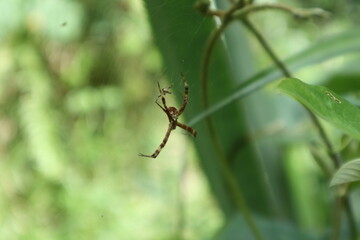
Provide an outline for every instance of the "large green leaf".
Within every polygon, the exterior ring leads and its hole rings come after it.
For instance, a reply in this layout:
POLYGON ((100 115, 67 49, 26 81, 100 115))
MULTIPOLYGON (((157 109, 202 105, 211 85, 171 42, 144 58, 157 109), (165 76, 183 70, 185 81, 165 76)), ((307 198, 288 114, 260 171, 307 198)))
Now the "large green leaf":
POLYGON ((345 164, 339 168, 333 177, 330 184, 331 188, 333 186, 350 183, 352 182, 359 181, 360 179, 360 159, 355 159, 357 160, 350 161, 345 164))
POLYGON ((295 78, 289 78, 284 80, 278 85, 278 89, 282 92, 287 94, 294 98, 303 104, 314 113, 324 119, 332 123, 350 135, 360 140, 360 109, 348 102, 346 99, 327 88, 322 86, 316 86, 307 84, 295 78))
MULTIPOLYGON (((201 94, 200 85, 198 81, 200 74, 200 65, 204 51, 204 46, 212 31, 216 26, 213 19, 203 16, 193 9, 194 0, 166 0, 144 0, 155 39, 163 58, 167 73, 174 82, 174 92, 183 92, 183 87, 179 78, 179 73, 183 72, 189 84, 189 102, 184 113, 188 117, 193 116, 203 110, 200 98, 201 94)), ((246 138, 248 129, 244 112, 234 105, 213 116, 214 123, 222 148, 229 159, 229 163, 253 211, 266 215, 270 215, 272 211, 269 190, 262 171, 262 167, 256 153, 250 144, 242 144, 242 139, 246 138)), ((251 57, 239 48, 251 49, 238 38, 230 40, 225 36, 227 48, 232 50, 231 58, 235 53, 241 54, 243 61, 237 61, 236 68, 231 69, 228 60, 229 55, 219 41, 213 55, 209 78, 211 85, 209 94, 211 102, 218 101, 224 97, 235 85, 231 76, 237 75, 236 79, 244 80, 237 73, 231 72, 235 69, 241 73, 249 70, 249 64, 251 57)), ((194 140, 202 169, 206 175, 210 186, 223 212, 228 216, 232 215, 235 207, 233 197, 224 178, 212 141, 206 125, 199 121, 194 127, 198 132, 198 136, 194 140)), ((243 33, 238 31, 239 35, 243 33)))

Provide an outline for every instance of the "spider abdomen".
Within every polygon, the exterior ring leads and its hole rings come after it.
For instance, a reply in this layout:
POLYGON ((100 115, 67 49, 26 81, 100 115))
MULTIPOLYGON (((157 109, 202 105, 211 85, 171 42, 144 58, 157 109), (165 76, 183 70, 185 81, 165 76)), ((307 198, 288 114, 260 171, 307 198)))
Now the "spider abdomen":
POLYGON ((178 110, 174 107, 168 107, 168 110, 172 118, 172 119, 176 121, 179 116, 179 114, 178 110))

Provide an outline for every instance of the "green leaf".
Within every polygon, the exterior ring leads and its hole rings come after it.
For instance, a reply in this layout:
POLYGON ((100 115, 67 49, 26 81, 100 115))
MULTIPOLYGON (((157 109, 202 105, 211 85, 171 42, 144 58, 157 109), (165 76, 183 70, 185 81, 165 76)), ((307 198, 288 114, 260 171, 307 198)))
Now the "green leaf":
POLYGON ((330 187, 332 187, 338 185, 345 184, 353 182, 358 181, 360 180, 360 159, 355 159, 357 160, 350 161, 345 164, 339 168, 331 180, 330 187))
POLYGON ((339 95, 327 88, 322 86, 315 86, 307 84, 295 78, 289 78, 284 80, 278 85, 278 89, 282 92, 289 95, 306 106, 308 108, 317 115, 333 124, 355 138, 360 139, 360 110, 345 99, 339 95))

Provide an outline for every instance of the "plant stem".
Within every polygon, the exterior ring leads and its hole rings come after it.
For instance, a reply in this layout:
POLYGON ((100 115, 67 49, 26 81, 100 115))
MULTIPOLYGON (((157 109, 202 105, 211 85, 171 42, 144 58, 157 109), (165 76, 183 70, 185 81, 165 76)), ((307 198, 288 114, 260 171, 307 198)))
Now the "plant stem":
POLYGON ((358 235, 357 231, 356 222, 355 218, 353 214, 353 211, 349 197, 346 195, 342 196, 345 208, 347 215, 348 221, 350 226, 349 226, 352 239, 358 239, 358 235))
POLYGON ((221 171, 230 190, 235 203, 236 208, 242 213, 247 224, 254 236, 258 240, 264 240, 257 225, 256 224, 247 204, 245 198, 239 185, 234 175, 229 166, 223 150, 219 141, 219 139, 216 133, 214 125, 210 116, 206 120, 211 139, 215 148, 215 151, 219 160, 220 168, 221 166, 221 171))
POLYGON ((265 51, 270 57, 275 64, 281 71, 283 74, 285 76, 290 78, 291 77, 291 73, 290 72, 286 67, 285 65, 276 55, 266 40, 254 26, 245 18, 241 20, 242 21, 246 27, 250 30, 250 32, 254 34, 255 38, 259 41, 260 45, 264 48, 265 51))
POLYGON ((204 51, 204 55, 202 60, 201 79, 202 96, 202 100, 204 107, 206 110, 209 106, 208 87, 208 83, 209 67, 212 53, 216 43, 225 29, 227 25, 227 23, 222 23, 219 28, 215 29, 212 33, 208 40, 204 51))
POLYGON ((259 11, 272 9, 275 10, 279 10, 287 12, 299 18, 305 18, 316 17, 329 18, 331 14, 319 8, 308 9, 304 9, 292 8, 285 5, 273 3, 263 3, 265 4, 253 5, 249 5, 243 8, 238 10, 232 14, 231 18, 241 20, 246 17, 249 13, 251 13, 259 11))
POLYGON ((339 196, 337 196, 335 202, 335 210, 333 214, 333 229, 331 239, 334 240, 338 240, 340 236, 341 217, 341 211, 343 203, 342 198, 339 196))
POLYGON ((331 143, 324 130, 316 116, 308 109, 306 108, 309 114, 311 119, 318 130, 319 134, 327 149, 327 151, 330 157, 333 161, 333 163, 336 169, 337 169, 340 167, 342 160, 339 154, 337 154, 334 150, 334 148, 331 143))
MULTIPOLYGON (((222 149, 220 144, 219 139, 216 133, 214 125, 210 116, 206 117, 206 122, 213 145, 215 147, 215 151, 218 157, 220 166, 226 182, 229 187, 237 208, 243 215, 245 220, 253 234, 256 240, 264 240, 253 218, 245 199, 241 189, 230 168, 228 165, 228 162, 222 149)), ((214 30, 214 31, 209 38, 205 48, 202 62, 201 75, 202 99, 205 110, 209 106, 208 87, 208 83, 209 67, 211 58, 215 45, 217 41, 220 37, 223 32, 230 22, 225 18, 219 28, 214 30)))

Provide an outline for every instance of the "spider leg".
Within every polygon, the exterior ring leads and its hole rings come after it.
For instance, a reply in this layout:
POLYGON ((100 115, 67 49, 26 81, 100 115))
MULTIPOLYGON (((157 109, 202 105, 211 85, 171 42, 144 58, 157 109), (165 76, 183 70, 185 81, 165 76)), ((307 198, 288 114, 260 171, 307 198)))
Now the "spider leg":
MULTIPOLYGON (((166 108, 165 108, 158 103, 158 99, 154 102, 166 113, 167 112, 166 109, 166 108)), ((166 105, 164 106, 166 107, 166 105)))
POLYGON ((160 86, 158 82, 158 86, 159 88, 160 94, 156 100, 155 101, 156 104, 166 112, 166 111, 168 108, 166 104, 166 102, 165 97, 164 97, 166 93, 171 93, 166 91, 167 90, 163 90, 166 92, 163 92, 164 91, 160 89, 160 86), (162 106, 158 103, 158 99, 160 98, 160 96, 163 104, 163 106, 162 106))
POLYGON ((180 72, 181 77, 184 82, 185 88, 185 92, 183 98, 183 103, 181 107, 178 112, 179 115, 181 115, 183 111, 184 111, 188 101, 188 95, 189 87, 183 74, 181 73, 180 72))
POLYGON ((139 156, 152 158, 156 158, 166 144, 169 138, 171 132, 176 126, 176 122, 172 122, 174 121, 170 122, 170 123, 164 138, 162 142, 152 155, 148 155, 142 154, 140 152, 139 156))
POLYGON ((176 121, 176 125, 180 127, 181 128, 182 128, 187 131, 194 137, 196 137, 197 133, 197 131, 190 127, 184 124, 177 122, 176 121))
POLYGON ((164 102, 165 102, 165 99, 163 99, 163 103, 165 107, 165 108, 158 103, 158 101, 157 103, 158 98, 155 102, 166 114, 169 120, 169 122, 173 121, 169 112, 167 109, 167 107, 164 102))
POLYGON ((159 82, 157 80, 158 89, 160 93, 160 96, 164 94, 163 93, 160 86, 159 82))
POLYGON ((164 95, 162 95, 161 98, 163 105, 165 109, 169 109, 168 108, 166 104, 166 101, 164 95))

